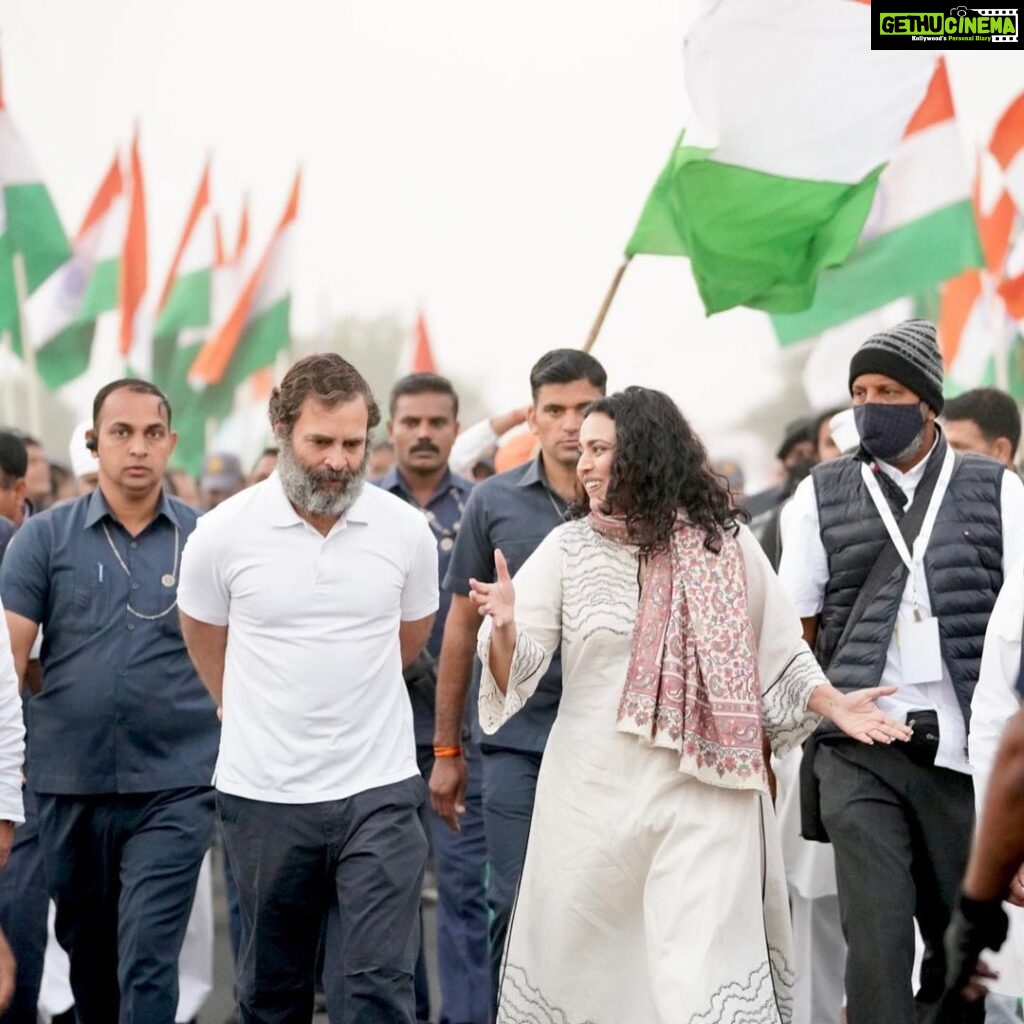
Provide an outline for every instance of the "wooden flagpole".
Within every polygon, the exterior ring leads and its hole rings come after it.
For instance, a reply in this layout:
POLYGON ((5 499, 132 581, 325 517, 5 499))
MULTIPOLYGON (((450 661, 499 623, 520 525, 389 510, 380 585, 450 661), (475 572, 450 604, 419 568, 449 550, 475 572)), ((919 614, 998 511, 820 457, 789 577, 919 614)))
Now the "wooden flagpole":
POLYGON ((19 319, 23 363, 26 373, 26 394, 28 427, 29 431, 36 439, 40 439, 41 427, 39 380, 36 364, 34 342, 29 331, 27 311, 28 289, 23 255, 19 250, 12 253, 12 261, 19 319))
MULTIPOLYGON (((0 392, 2 399, 3 419, 4 423, 16 426, 18 422, 17 411, 15 405, 15 392, 14 377, 12 373, 8 372, 0 375, 0 392)), ((13 363, 15 359, 12 334, 10 330, 5 330, 0 336, 0 350, 5 360, 10 359, 13 363)))
POLYGON ((593 348, 631 258, 627 256, 617 269, 610 284, 593 325, 583 347, 583 352, 590 352, 593 348))

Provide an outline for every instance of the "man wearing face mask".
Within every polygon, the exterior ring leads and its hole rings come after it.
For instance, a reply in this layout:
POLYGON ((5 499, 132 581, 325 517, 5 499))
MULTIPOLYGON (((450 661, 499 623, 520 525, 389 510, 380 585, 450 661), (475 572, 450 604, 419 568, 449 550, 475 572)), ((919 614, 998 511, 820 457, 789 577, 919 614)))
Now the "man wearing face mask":
MULTIPOLYGON (((803 762, 804 836, 833 843, 844 932, 848 945, 846 980, 849 1024, 915 1024, 920 1010, 933 1007, 941 998, 944 969, 942 938, 967 860, 973 820, 973 794, 967 748, 971 698, 977 681, 986 625, 1005 575, 1020 571, 1024 555, 1024 484, 992 459, 952 452, 935 420, 943 407, 943 369, 932 324, 912 319, 869 338, 851 359, 849 382, 861 447, 856 453, 819 465, 797 490, 779 573, 804 622, 804 633, 833 684, 843 691, 878 685, 900 686, 880 707, 915 729, 910 743, 855 749, 827 728, 820 729, 803 762), (915 916, 926 945, 919 993, 912 992, 915 916)), ((976 1017, 938 1017, 943 1022, 984 1019, 979 1006, 976 1017)))

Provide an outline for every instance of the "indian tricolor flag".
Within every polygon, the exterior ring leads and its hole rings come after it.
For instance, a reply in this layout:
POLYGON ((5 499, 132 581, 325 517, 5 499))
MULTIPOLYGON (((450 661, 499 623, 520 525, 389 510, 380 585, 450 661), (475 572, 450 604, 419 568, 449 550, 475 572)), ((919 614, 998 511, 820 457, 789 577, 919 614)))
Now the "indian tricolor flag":
POLYGON ((1001 168, 1007 192, 1013 200, 1017 210, 1024 214, 1024 143, 1024 92, 1010 106, 1004 114, 996 128, 990 146, 990 150, 1001 168))
POLYGON ((10 330, 16 343, 19 336, 18 296, 15 286, 12 259, 14 253, 19 253, 24 269, 26 291, 30 295, 59 267, 71 257, 71 248, 49 193, 43 182, 29 150, 5 105, 0 84, 0 185, 3 189, 0 216, 0 331, 10 330))
POLYGON ((119 160, 115 157, 87 212, 73 245, 72 257, 43 282, 27 303, 29 333, 39 376, 48 388, 54 389, 81 375, 89 366, 96 320, 101 314, 118 308, 121 254, 127 212, 119 160))
POLYGON ((287 265, 298 199, 298 178, 287 208, 259 265, 254 270, 249 264, 249 202, 244 202, 233 252, 227 257, 220 235, 219 220, 215 220, 216 261, 210 286, 211 327, 186 332, 190 368, 186 380, 170 395, 176 414, 181 410, 179 440, 173 458, 174 465, 194 474, 200 471, 210 426, 229 418, 237 405, 251 402, 253 387, 269 383, 263 371, 270 368, 271 378, 275 354, 289 345, 287 325, 290 302, 290 278, 287 265), (223 360, 226 365, 218 380, 212 380, 212 368, 223 360), (261 363, 250 371, 252 363, 261 363))
POLYGON ((152 380, 171 394, 180 392, 192 362, 198 352, 200 341, 205 340, 211 323, 211 291, 213 271, 218 259, 217 223, 210 204, 210 172, 208 164, 204 169, 189 210, 186 222, 158 301, 154 334, 152 380))
POLYGON ((684 43, 684 68, 692 115, 647 203, 625 253, 687 255, 707 313, 742 305, 775 313, 794 313, 810 307, 821 272, 845 262, 855 250, 873 204, 880 177, 893 158, 935 72, 936 57, 930 52, 872 51, 869 46, 871 8, 853 0, 720 0, 696 20, 684 43))
POLYGON ((1014 190, 1024 183, 1014 176, 1024 167, 1024 93, 1007 110, 996 125, 988 149, 991 158, 979 161, 975 192, 978 229, 985 258, 983 269, 970 269, 947 283, 943 290, 939 324, 939 340, 947 370, 947 383, 953 393, 973 387, 997 385, 1008 388, 1018 397, 1024 397, 1024 370, 1020 340, 1024 318, 1024 234, 1014 240, 1024 208, 1018 204, 1014 190))
POLYGON ((972 204, 970 173, 964 159, 945 63, 939 59, 925 97, 906 126, 901 141, 880 176, 870 212, 854 250, 843 266, 822 272, 812 305, 801 314, 773 316, 773 324, 781 345, 805 339, 901 297, 922 293, 961 273, 966 268, 982 265, 982 257, 972 204))
POLYGON ((286 209, 261 259, 247 280, 228 315, 200 351, 188 375, 194 386, 203 388, 216 387, 234 389, 256 370, 272 365, 278 353, 290 345, 289 326, 292 282, 291 275, 291 254, 294 244, 300 185, 300 177, 296 175, 286 209))
POLYGON ((119 351, 129 370, 137 376, 149 377, 152 370, 152 325, 146 300, 148 277, 148 252, 145 193, 137 130, 132 141, 130 156, 130 172, 127 219, 122 248, 119 283, 119 306, 121 317, 119 340, 119 351))
POLYGON ((197 356, 216 329, 227 317, 233 307, 239 291, 238 272, 233 260, 227 254, 223 242, 219 215, 213 214, 213 266, 208 279, 207 301, 209 318, 205 323, 186 327, 178 333, 171 376, 165 388, 178 424, 179 440, 172 458, 172 464, 194 476, 200 473, 211 425, 220 422, 231 412, 235 396, 231 388, 197 387, 189 380, 189 372, 197 356))

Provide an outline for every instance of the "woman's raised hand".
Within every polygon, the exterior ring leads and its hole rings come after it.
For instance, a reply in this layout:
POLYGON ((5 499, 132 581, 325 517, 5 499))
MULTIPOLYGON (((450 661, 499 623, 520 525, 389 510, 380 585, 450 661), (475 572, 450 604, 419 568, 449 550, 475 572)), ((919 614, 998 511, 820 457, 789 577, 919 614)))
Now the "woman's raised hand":
POLYGON ((469 581, 471 590, 469 597, 482 616, 491 616, 495 629, 507 626, 514 622, 514 614, 515 592, 506 561, 500 550, 495 550, 495 583, 484 583, 472 578, 469 581))

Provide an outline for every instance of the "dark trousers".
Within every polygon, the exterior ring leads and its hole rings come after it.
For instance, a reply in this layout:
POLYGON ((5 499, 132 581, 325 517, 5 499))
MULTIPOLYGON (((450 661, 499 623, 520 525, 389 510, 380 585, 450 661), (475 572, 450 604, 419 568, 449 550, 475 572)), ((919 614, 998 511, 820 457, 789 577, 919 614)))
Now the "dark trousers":
POLYGON ((492 981, 492 1008, 496 1011, 504 949, 526 851, 542 754, 483 747, 482 751, 483 775, 483 809, 489 868, 487 899, 491 914, 490 948, 492 981))
POLYGON ((173 1024, 178 998, 178 960, 191 910, 201 861, 212 840, 214 798, 212 789, 200 787, 150 793, 88 796, 39 795, 39 829, 48 886, 57 907, 56 935, 70 956, 70 977, 79 1024, 173 1024))
MULTIPOLYGON (((821 817, 834 848, 842 924, 848 947, 846 970, 847 1015, 850 1024, 913 1024, 942 997, 945 962, 943 938, 966 865, 972 834, 974 811, 972 779, 965 773, 913 763, 898 746, 864 746, 848 740, 818 746, 813 767, 820 785, 821 817), (925 946, 920 989, 915 997, 912 988, 916 917, 925 946)), ((980 1003, 977 1015, 962 1020, 982 1021, 985 1013, 980 1003)), ((942 1024, 963 1024, 960 1017, 942 1024)))
MULTIPOLYGON (((468 780, 460 833, 455 833, 431 810, 428 800, 421 805, 420 818, 431 848, 438 891, 437 918, 437 946, 438 970, 442 999, 439 1024, 489 1024, 491 1017, 491 970, 489 952, 489 916, 486 898, 486 873, 487 855, 481 804, 481 768, 478 748, 467 746, 468 780)), ((426 961, 422 934, 415 967, 416 1021, 430 1021, 430 1005, 426 961)), ((329 1010, 340 1019, 338 980, 343 979, 343 968, 334 956, 325 956, 323 976, 329 1010)), ((433 747, 417 746, 417 759, 422 778, 427 782, 434 764, 433 747)), ((337 912, 333 907, 328 914, 325 943, 326 949, 336 949, 337 912)))
POLYGON ((17 963, 16 987, 13 999, 7 1010, 0 1014, 0 1024, 37 1024, 37 1008, 47 937, 48 894, 46 888, 42 854, 39 843, 36 801, 30 790, 24 790, 26 821, 15 830, 14 842, 7 865, 0 874, 0 929, 5 933, 17 963))
POLYGON ((317 955, 324 917, 332 903, 338 908, 337 940, 325 952, 325 961, 334 957, 343 967, 338 1006, 332 1008, 330 1020, 347 1024, 414 1024, 413 972, 419 941, 418 911, 428 844, 418 814, 426 793, 419 775, 401 782, 371 789, 341 800, 306 804, 268 803, 217 793, 227 852, 238 888, 242 935, 236 982, 241 1024, 308 1024, 312 1016, 317 955))
MULTIPOLYGON (((483 822, 481 764, 479 752, 475 747, 466 746, 468 778, 465 800, 466 810, 460 820, 460 833, 454 833, 425 803, 426 823, 432 847, 438 890, 437 921, 438 970, 442 995, 440 1024, 489 1024, 491 1012, 491 969, 489 951, 489 916, 486 895, 487 846, 483 822)), ((433 750, 429 747, 417 749, 421 774, 428 779, 433 766, 433 750)))
POLYGON ((241 920, 238 899, 238 891, 230 861, 225 848, 224 852, 223 865, 225 888, 225 894, 228 912, 228 932, 233 964, 237 965, 241 940, 241 920))

